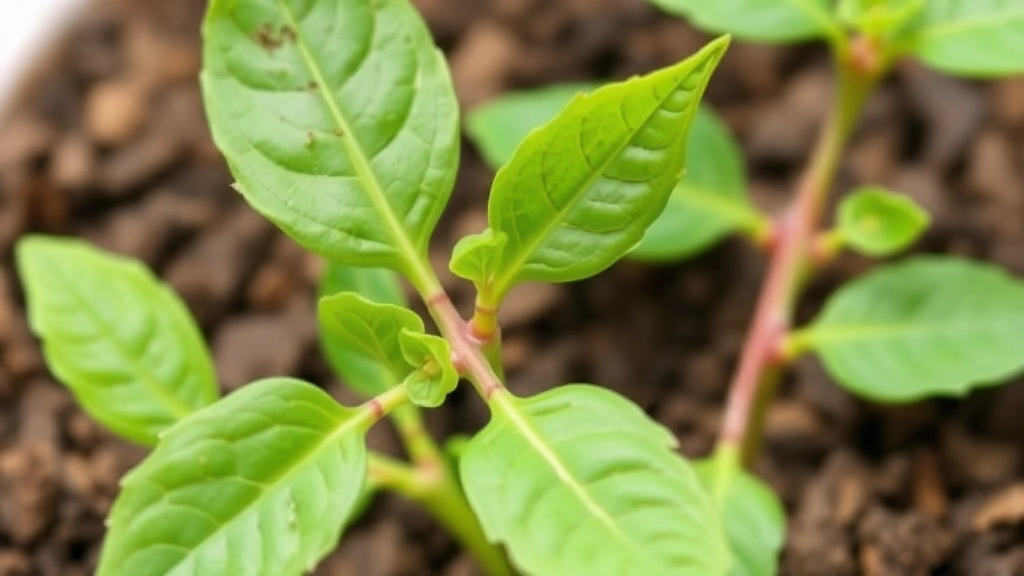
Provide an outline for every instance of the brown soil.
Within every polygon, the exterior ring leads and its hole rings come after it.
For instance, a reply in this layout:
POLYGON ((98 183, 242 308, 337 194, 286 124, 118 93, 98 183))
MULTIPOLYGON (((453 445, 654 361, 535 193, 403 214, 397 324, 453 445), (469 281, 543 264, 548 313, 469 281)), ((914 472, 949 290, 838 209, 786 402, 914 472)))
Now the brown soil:
MULTIPOLYGON (((205 328, 225 390, 262 376, 292 374, 320 383, 348 402, 354 399, 332 379, 315 346, 312 286, 320 265, 243 205, 207 135, 196 84, 200 0, 104 0, 85 14, 0 128, 0 576, 73 576, 91 574, 118 477, 144 453, 106 433, 81 413, 68 393, 48 375, 26 326, 9 248, 27 230, 79 235, 152 264, 182 294, 205 328)), ((836 387, 813 360, 800 361, 767 417, 766 450, 757 471, 783 496, 792 520, 781 573, 791 576, 1024 575, 1024 381, 976 393, 963 401, 937 400, 897 408, 860 403, 836 387)), ((686 455, 703 455, 712 447, 727 385, 764 267, 762 256, 735 240, 692 262, 659 268, 623 263, 590 282, 521 289, 504 309, 511 388, 527 395, 570 380, 600 383, 632 397, 680 436, 686 455)), ((931 210, 937 220, 922 249, 989 259, 1024 276, 1024 79, 985 85, 950 80, 911 64, 900 66, 871 102, 839 183, 878 182, 908 192, 931 210)), ((672 62, 694 50, 706 38, 637 0, 418 0, 443 48, 450 51, 459 96, 468 107, 510 88, 587 78, 622 77, 672 62)), ((735 44, 716 76, 708 97, 736 131, 747 154, 755 200, 774 212, 784 203, 817 129, 829 96, 829 63, 823 47, 776 48, 735 44)), ((323 576, 473 575, 473 564, 424 513, 398 498, 384 497, 316 572, 323 576)), ((447 250, 460 233, 479 230, 491 173, 467 146, 461 176, 435 251, 437 268, 446 271, 447 250)), ((482 404, 461 390, 447 406, 428 415, 437 435, 477 429, 487 418, 482 404)), ((866 269, 866 261, 848 256, 830 267, 812 286, 801 314, 808 317, 838 282, 866 269)), ((383 426, 371 436, 375 447, 396 451, 394 436, 383 426)), ((467 287, 445 277, 458 303, 466 305, 467 287)))

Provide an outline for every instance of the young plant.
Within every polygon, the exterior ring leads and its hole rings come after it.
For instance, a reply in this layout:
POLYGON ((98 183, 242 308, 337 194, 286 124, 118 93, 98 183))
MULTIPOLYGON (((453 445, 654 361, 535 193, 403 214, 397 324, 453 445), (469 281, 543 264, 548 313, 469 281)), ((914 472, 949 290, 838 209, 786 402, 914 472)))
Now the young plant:
MULTIPOLYGON (((928 226, 929 216, 908 197, 871 185, 847 194, 839 204, 834 228, 820 232, 820 222, 846 142, 873 87, 899 58, 915 56, 934 68, 962 76, 991 77, 1024 72, 1024 4, 997 0, 962 1, 958 0, 650 0, 666 10, 687 17, 698 27, 752 41, 777 42, 823 39, 830 45, 836 69, 836 102, 790 206, 774 223, 755 209, 747 197, 739 147, 705 107, 691 129, 685 176, 672 193, 667 207, 629 257, 649 261, 672 261, 696 254, 730 233, 741 233, 770 254, 771 262, 731 387, 720 439, 713 455, 697 463, 697 471, 714 496, 727 531, 735 561, 732 574, 753 576, 774 575, 783 539, 784 517, 778 501, 765 486, 742 469, 756 457, 763 414, 782 370, 803 353, 816 352, 838 384, 860 397, 882 402, 908 402, 935 395, 960 396, 977 387, 997 384, 1024 370, 1024 284, 994 266, 947 256, 920 256, 880 268, 839 289, 809 326, 793 327, 793 310, 805 284, 814 271, 846 249, 871 257, 889 257, 911 246, 928 226)), ((468 116, 468 132, 487 161, 498 167, 508 162, 519 141, 535 126, 555 115, 573 93, 590 87, 570 84, 511 94, 481 107, 468 116)))
POLYGON ((328 359, 349 384, 369 399, 358 407, 343 407, 314 384, 283 377, 260 380, 218 400, 210 360, 202 350, 200 334, 177 298, 136 263, 101 253, 76 241, 31 236, 18 245, 18 261, 28 297, 31 321, 51 367, 99 421, 154 451, 126 477, 111 513, 98 576, 286 576, 303 574, 336 545, 344 526, 371 488, 391 488, 422 502, 472 551, 489 574, 511 574, 504 557, 484 540, 504 545, 517 571, 538 576, 725 575, 733 563, 715 502, 700 482, 703 475, 675 452, 675 439, 625 398, 590 384, 571 384, 524 399, 513 395, 502 382, 496 312, 508 290, 522 281, 571 282, 605 270, 632 248, 663 209, 683 173, 687 136, 710 75, 728 46, 722 37, 678 64, 579 96, 521 143, 492 185, 488 230, 460 241, 450 267, 478 287, 477 307, 469 322, 458 315, 426 257, 431 234, 449 198, 458 165, 458 108, 446 64, 409 0, 212 0, 204 24, 203 94, 212 132, 247 201, 303 246, 333 262, 323 282, 319 313, 328 359), (467 380, 492 413, 490 423, 460 448, 457 483, 436 445, 424 432, 417 408, 439 406, 461 379, 467 380), (405 442, 411 464, 367 452, 366 430, 386 416, 391 416, 405 442), (403 275, 423 299, 440 335, 429 334, 422 318, 403 306, 393 273, 403 275))

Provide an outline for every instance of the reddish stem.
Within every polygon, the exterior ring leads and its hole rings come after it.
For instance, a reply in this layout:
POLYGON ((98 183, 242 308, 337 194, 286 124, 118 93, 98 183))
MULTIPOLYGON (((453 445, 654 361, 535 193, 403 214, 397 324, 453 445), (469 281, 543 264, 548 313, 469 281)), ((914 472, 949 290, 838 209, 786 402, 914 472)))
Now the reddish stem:
POLYGON ((430 313, 435 320, 441 332, 451 345, 453 362, 474 385, 485 400, 489 401, 494 393, 505 388, 481 349, 482 342, 475 337, 470 328, 455 309, 446 293, 438 292, 424 300, 430 313))
POLYGON ((774 229, 772 256, 766 278, 759 296, 752 324, 742 350, 737 370, 731 384, 719 444, 745 447, 745 457, 749 460, 756 447, 753 436, 758 434, 764 406, 771 395, 761 388, 772 388, 784 359, 780 352, 790 326, 794 303, 808 265, 808 258, 816 236, 819 222, 843 148, 861 107, 877 76, 876 72, 866 76, 861 68, 846 55, 838 57, 838 102, 825 127, 813 158, 798 186, 793 204, 774 229))

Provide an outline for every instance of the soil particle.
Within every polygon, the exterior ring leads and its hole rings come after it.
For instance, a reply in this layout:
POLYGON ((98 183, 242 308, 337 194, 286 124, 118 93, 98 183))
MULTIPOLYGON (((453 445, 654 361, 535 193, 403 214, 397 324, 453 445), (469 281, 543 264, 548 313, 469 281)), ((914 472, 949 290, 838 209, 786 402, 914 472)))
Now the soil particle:
POLYGON ((896 514, 876 505, 868 510, 858 527, 861 546, 859 553, 861 572, 864 576, 928 576, 947 554, 951 541, 949 534, 937 521, 916 511, 904 514, 896 514))
POLYGON ((267 312, 230 319, 223 323, 214 337, 212 346, 220 384, 225 390, 230 391, 260 378, 281 375, 296 374, 307 351, 313 346, 316 333, 316 321, 313 304, 308 297, 295 297, 284 310, 276 312, 267 312))
POLYGON ((130 81, 118 80, 98 83, 91 88, 86 97, 84 121, 87 133, 96 144, 104 146, 115 146, 122 145, 134 137, 143 126, 147 118, 147 108, 146 95, 140 86, 130 81))
POLYGON ((924 138, 923 158, 930 167, 940 169, 947 168, 962 155, 984 119, 986 110, 984 96, 978 88, 966 82, 931 70, 915 62, 908 61, 896 71, 899 78, 907 88, 907 94, 914 106, 923 116, 923 120, 928 128, 924 138))
POLYGON ((238 207, 222 220, 205 229, 197 240, 172 261, 166 272, 167 281, 187 302, 201 325, 208 326, 221 317, 241 292, 244 283, 256 269, 272 239, 274 230, 266 220, 246 207, 238 207))

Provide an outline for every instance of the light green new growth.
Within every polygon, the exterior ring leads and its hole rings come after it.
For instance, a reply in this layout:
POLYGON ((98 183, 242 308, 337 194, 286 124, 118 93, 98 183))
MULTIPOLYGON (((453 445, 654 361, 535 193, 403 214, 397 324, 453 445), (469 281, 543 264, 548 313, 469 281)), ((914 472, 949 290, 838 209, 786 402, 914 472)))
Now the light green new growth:
MULTIPOLYGON (((375 359, 349 347, 344 341, 333 335, 321 315, 319 319, 320 341, 325 357, 335 372, 343 378, 346 384, 367 398, 383 393, 399 381, 393 373, 375 359)), ((372 301, 399 306, 407 306, 397 275, 389 270, 376 268, 357 268, 330 263, 321 276, 318 292, 321 298, 333 296, 342 292, 354 292, 372 301)))
MULTIPOLYGON (((672 189, 682 177, 687 133, 710 75, 729 42, 726 37, 713 42, 689 59, 644 77, 610 85, 573 99, 557 118, 531 133, 520 145, 510 161, 497 173, 488 205, 489 228, 508 237, 500 247, 489 247, 495 256, 487 260, 486 278, 470 277, 477 285, 483 304, 495 308, 513 285, 527 281, 567 282, 591 276, 612 265, 640 241, 645 230, 663 210, 672 189)), ((480 254, 473 255, 478 262, 484 260, 480 254)), ((479 242, 473 250, 483 250, 479 242)))
POLYGON ((411 402, 421 407, 432 408, 440 406, 448 394, 455 389, 459 379, 458 372, 452 364, 450 344, 444 338, 403 329, 398 335, 402 353, 407 362, 418 368, 408 375, 404 382, 411 402))
POLYGON ((137 261, 102 252, 79 240, 27 235, 17 245, 17 265, 27 295, 29 321, 34 332, 42 339, 45 358, 54 375, 71 389, 78 401, 92 417, 123 437, 146 446, 155 445, 159 434, 182 418, 216 401, 218 393, 212 362, 205 348, 203 337, 182 301, 137 261))
MULTIPOLYGON (((652 261, 670 261, 693 255, 707 248, 728 234, 740 231, 760 241, 768 234, 769 222, 750 203, 741 152, 726 127, 707 106, 701 106, 694 118, 688 136, 684 177, 673 190, 663 211, 647 229, 642 240, 627 256, 631 258, 652 261)), ((467 131, 486 159, 497 169, 509 161, 517 145, 535 128, 550 120, 577 94, 591 86, 570 84, 511 94, 488 103, 469 114, 467 131)), ((456 249, 456 260, 468 247, 460 244, 456 249)), ((477 278, 481 276, 456 271, 463 278, 477 278)), ((463 240, 467 244, 477 241, 477 235, 463 240)))
POLYGON ((930 223, 930 216, 909 197, 889 191, 879 187, 864 187, 847 196, 839 206, 837 231, 840 241, 858 252, 877 257, 887 256, 898 252, 908 247, 923 233, 930 223))

